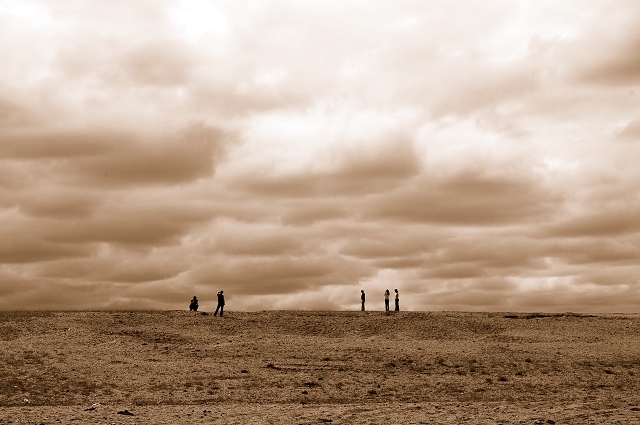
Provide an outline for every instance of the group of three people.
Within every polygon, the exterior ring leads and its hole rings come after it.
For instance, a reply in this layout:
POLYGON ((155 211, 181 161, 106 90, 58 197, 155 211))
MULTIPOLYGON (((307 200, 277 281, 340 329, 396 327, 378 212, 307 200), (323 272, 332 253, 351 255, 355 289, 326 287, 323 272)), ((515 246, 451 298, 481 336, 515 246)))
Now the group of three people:
MULTIPOLYGON (((389 311, 389 303, 390 293, 388 289, 386 289, 384 294, 385 306, 385 311, 389 311)), ((399 294, 398 289, 395 289, 395 311, 400 311, 399 306, 399 294)), ((364 290, 361 290, 361 303, 362 301, 361 311, 365 311, 365 294, 364 290)))
MULTIPOLYGON (((225 306, 224 294, 222 290, 217 293, 217 301, 218 301, 214 316, 217 316, 218 312, 219 310, 220 312, 220 316, 223 316, 224 304, 225 306)), ((189 307, 190 311, 197 311, 199 306, 198 300, 196 296, 194 296, 190 303, 189 307)))

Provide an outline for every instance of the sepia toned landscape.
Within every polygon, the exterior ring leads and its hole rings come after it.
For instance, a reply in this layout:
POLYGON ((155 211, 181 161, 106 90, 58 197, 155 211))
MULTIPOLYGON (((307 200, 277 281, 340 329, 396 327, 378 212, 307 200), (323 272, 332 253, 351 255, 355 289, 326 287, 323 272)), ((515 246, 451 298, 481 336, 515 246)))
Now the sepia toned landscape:
POLYGON ((412 424, 634 424, 640 422, 640 316, 631 314, 407 312, 287 311, 227 312, 223 318, 210 313, 178 311, 99 311, 43 312, 0 312, 0 424, 114 424, 171 423, 412 424))
POLYGON ((0 0, 0 420, 0 424, 490 424, 639 424, 640 415, 640 0, 427 1, 280 0, 239 2, 217 0, 108 1, 0 0), (403 308, 398 314, 381 312, 385 292, 403 308), (229 310, 221 318, 211 314, 224 295, 229 310), (204 312, 185 311, 192 296, 204 312), (360 312, 361 293, 369 311, 360 312))

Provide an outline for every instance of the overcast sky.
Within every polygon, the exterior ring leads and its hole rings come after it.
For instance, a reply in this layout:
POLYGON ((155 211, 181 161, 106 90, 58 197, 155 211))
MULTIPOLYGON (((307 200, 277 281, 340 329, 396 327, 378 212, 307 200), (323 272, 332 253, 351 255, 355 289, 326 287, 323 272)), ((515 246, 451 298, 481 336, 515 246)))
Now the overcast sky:
POLYGON ((185 309, 196 294, 203 310, 215 309, 215 293, 224 288, 228 310, 299 309, 359 309, 360 289, 366 290, 368 309, 383 309, 383 290, 399 288, 402 310, 640 312, 640 2, 636 1, 261 1, 60 1, 0 0, 0 309, 71 309, 136 308, 185 309))

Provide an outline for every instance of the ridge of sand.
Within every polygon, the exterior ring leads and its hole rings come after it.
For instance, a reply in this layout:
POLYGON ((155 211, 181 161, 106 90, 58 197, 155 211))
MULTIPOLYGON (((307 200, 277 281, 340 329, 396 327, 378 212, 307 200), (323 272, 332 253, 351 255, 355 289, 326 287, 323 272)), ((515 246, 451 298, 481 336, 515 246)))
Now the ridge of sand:
POLYGON ((462 423, 563 423, 638 423, 640 419, 640 316, 631 314, 612 315, 433 312, 320 312, 298 311, 225 312, 224 318, 184 311, 81 311, 73 312, 0 312, 0 423, 97 423, 249 423, 320 423, 327 420, 337 423, 462 423), (134 416, 117 414, 128 409, 134 416))

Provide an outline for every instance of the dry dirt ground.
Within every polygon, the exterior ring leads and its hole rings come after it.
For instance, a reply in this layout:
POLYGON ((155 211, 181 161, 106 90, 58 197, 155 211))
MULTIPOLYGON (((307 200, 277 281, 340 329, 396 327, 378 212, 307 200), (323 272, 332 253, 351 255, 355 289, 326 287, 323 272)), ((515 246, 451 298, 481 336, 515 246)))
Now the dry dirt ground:
POLYGON ((0 312, 0 424, 172 424, 176 423, 395 424, 640 424, 640 315, 523 314, 438 312, 325 312, 273 311, 244 313, 228 311, 223 318, 184 311, 107 311, 98 312, 0 312))

